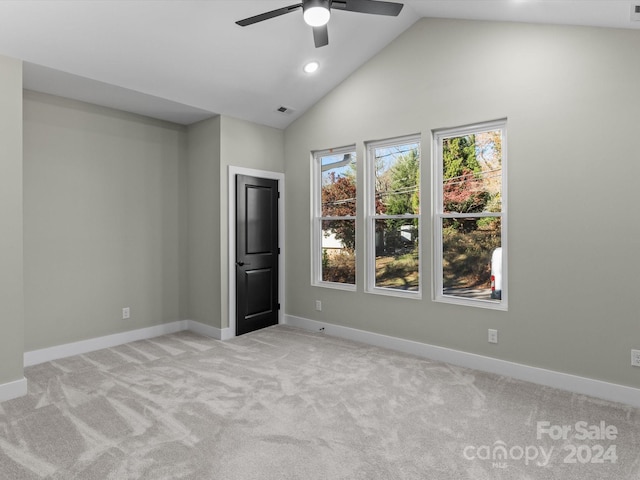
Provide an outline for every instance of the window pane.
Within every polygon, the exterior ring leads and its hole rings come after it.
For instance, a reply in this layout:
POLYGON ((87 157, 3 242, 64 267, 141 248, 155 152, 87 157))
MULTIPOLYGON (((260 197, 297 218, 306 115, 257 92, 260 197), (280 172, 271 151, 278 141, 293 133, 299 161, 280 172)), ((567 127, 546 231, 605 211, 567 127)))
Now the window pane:
POLYGON ((468 298, 499 300, 501 296, 502 278, 501 227, 501 219, 497 217, 442 219, 443 269, 443 294, 468 298), (492 295, 492 275, 494 290, 492 295))
POLYGON ((375 286, 400 290, 419 291, 419 258, 418 219, 377 219, 375 223, 375 243, 376 247, 375 268, 375 286))
POLYGON ((355 220, 324 220, 322 223, 322 281, 350 284, 355 284, 356 259, 355 250, 355 220))
POLYGON ((321 157, 321 192, 322 216, 356 216, 356 157, 355 152, 321 157))
POLYGON ((420 214, 420 194, 419 190, 420 180, 420 156, 418 143, 411 143, 385 147, 375 148, 374 168, 375 172, 375 213, 390 215, 420 214))
POLYGON ((502 130, 497 130, 443 139, 443 212, 473 213, 480 212, 502 212, 501 200, 502 184, 502 130))

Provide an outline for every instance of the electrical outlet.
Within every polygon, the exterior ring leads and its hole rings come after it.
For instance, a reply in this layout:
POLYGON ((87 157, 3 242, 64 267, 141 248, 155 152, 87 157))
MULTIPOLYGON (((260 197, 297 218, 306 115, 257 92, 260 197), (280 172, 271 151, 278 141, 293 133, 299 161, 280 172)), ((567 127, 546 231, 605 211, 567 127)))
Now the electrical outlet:
POLYGON ((495 329, 488 329, 488 342, 490 343, 497 344, 498 342, 498 331, 495 329))
POLYGON ((122 310, 122 319, 129 319, 130 317, 130 307, 124 307, 122 310))
POLYGON ((320 300, 316 300, 315 305, 315 309, 318 311, 322 311, 322 302, 320 300))
POLYGON ((631 365, 633 366, 640 367, 640 350, 636 350, 632 349, 631 352, 631 365))

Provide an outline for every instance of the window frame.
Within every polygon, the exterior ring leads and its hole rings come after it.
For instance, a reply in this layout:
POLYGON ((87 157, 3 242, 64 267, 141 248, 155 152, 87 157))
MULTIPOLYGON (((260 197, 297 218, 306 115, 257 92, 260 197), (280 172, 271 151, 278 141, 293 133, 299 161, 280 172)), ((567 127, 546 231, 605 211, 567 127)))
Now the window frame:
MULTIPOLYGON (((321 158, 332 155, 337 155, 349 153, 353 153, 356 163, 356 176, 358 167, 356 144, 347 146, 315 151, 311 152, 312 173, 311 178, 312 184, 311 221, 311 246, 312 250, 311 261, 311 286, 351 291, 356 291, 358 283, 357 264, 357 249, 359 233, 356 207, 356 216, 322 216, 322 171, 321 158), (355 225, 356 263, 355 284, 326 281, 322 279, 322 223, 326 220, 353 220, 355 225)), ((360 189, 356 182, 356 204, 357 206, 360 189)))
POLYGON ((423 199, 422 190, 423 176, 422 137, 419 133, 375 141, 365 142, 366 157, 365 178, 365 280, 365 293, 405 298, 422 299, 423 273, 423 237, 422 233, 423 227, 423 199), (419 194, 420 214, 392 215, 382 215, 376 214, 375 207, 375 166, 374 162, 375 156, 375 149, 395 146, 409 143, 417 143, 420 162, 419 168, 420 176, 419 194), (418 291, 401 290, 385 287, 376 287, 376 254, 375 221, 387 219, 418 219, 418 291))
POLYGON ((498 310, 508 310, 508 257, 507 234, 508 229, 507 220, 508 202, 507 187, 507 118, 457 127, 433 130, 432 179, 432 218, 433 238, 432 242, 433 260, 433 277, 432 281, 433 289, 432 295, 433 301, 437 302, 469 306, 498 310), (444 218, 480 218, 482 217, 499 217, 501 221, 502 275, 501 300, 494 300, 467 298, 451 295, 445 295, 443 289, 443 255, 442 226, 444 218), (451 213, 445 213, 443 202, 443 139, 487 132, 501 129, 501 169, 501 212, 451 213))

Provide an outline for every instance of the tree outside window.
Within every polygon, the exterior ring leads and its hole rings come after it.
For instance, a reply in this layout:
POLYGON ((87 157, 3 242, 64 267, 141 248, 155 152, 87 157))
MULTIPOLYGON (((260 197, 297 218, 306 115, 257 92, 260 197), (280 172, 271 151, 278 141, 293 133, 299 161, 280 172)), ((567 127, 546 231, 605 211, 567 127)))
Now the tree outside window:
POLYGON ((389 292, 419 294, 420 290, 420 144, 417 136, 368 144, 371 191, 369 202, 369 269, 368 290, 378 293, 389 292))
POLYGON ((357 195, 356 172, 356 154, 354 148, 319 152, 314 155, 316 173, 314 177, 316 182, 316 213, 314 223, 314 235, 316 252, 315 268, 315 283, 326 283, 336 285, 355 286, 356 280, 356 202, 357 195))
POLYGON ((434 176, 438 198, 436 204, 434 248, 436 252, 436 298, 442 299, 448 297, 466 299, 479 304, 486 301, 501 304, 505 286, 502 273, 503 254, 506 240, 504 209, 504 149, 506 126, 505 122, 494 122, 473 127, 448 130, 436 133, 436 169, 434 176))

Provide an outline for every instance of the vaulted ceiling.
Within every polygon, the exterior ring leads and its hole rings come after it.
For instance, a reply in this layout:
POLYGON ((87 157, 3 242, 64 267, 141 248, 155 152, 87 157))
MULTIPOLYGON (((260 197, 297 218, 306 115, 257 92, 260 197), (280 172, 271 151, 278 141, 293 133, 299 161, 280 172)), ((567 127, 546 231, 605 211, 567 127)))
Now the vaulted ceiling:
POLYGON ((632 19, 639 1, 620 0, 404 0, 405 7, 397 18, 334 10, 329 25, 329 46, 315 49, 311 29, 303 21, 301 12, 295 12, 247 27, 235 25, 236 20, 300 2, 294 0, 4 0, 0 4, 0 54, 24 60, 24 88, 82 100, 188 125, 218 113, 284 129, 354 71, 422 17, 433 17, 628 28, 640 28, 640 21, 632 19), (319 61, 320 69, 312 75, 303 73, 303 65, 310 60, 319 61), (281 106, 289 108, 287 114, 276 111, 281 106))

